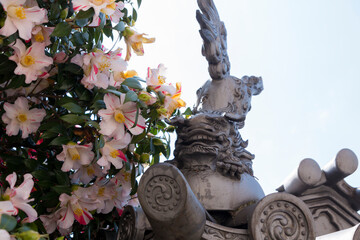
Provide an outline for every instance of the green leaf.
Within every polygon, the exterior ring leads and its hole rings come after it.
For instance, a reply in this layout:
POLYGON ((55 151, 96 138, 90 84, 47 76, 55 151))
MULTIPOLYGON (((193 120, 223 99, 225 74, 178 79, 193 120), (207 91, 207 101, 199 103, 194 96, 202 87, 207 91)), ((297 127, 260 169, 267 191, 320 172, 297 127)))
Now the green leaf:
POLYGON ((74 113, 83 113, 84 111, 80 106, 72 102, 67 102, 69 103, 66 103, 62 105, 61 106, 65 108, 71 112, 74 113))
POLYGON ((98 129, 100 129, 99 123, 98 123, 94 121, 87 121, 85 124, 85 126, 90 126, 94 127, 98 129))
POLYGON ((83 38, 81 33, 79 32, 75 32, 72 36, 72 40, 75 45, 77 46, 81 46, 85 44, 86 43, 83 38))
POLYGON ((129 78, 125 79, 123 83, 121 84, 124 85, 125 85, 129 87, 129 88, 138 89, 142 89, 142 86, 139 81, 138 78, 134 77, 133 78, 129 78))
POLYGON ((42 139, 48 139, 53 138, 59 135, 58 134, 58 133, 50 131, 45 131, 41 136, 42 139))
POLYGON ((83 10, 79 11, 80 12, 76 15, 75 19, 86 19, 90 18, 94 16, 95 12, 93 8, 91 8, 85 11, 81 11, 83 10))
POLYGON ((137 19, 137 12, 134 7, 133 10, 132 17, 135 22, 137 19))
POLYGON ((142 0, 137 0, 138 8, 141 6, 142 0))
POLYGON ((187 116, 191 116, 193 114, 191 109, 190 108, 189 106, 182 114, 183 115, 187 116))
POLYGON ((89 20, 85 18, 86 19, 75 19, 75 24, 80 27, 85 27, 89 22, 89 20))
POLYGON ((154 145, 159 146, 163 146, 164 143, 159 139, 157 138, 153 138, 152 140, 154 145))
POLYGON ((60 194, 65 193, 69 195, 71 194, 71 188, 69 186, 65 185, 57 185, 50 188, 53 189, 56 193, 60 194))
POLYGON ((85 122, 86 118, 83 118, 86 116, 79 116, 75 114, 66 114, 68 115, 64 115, 60 117, 60 119, 68 123, 76 125, 74 124, 80 124, 85 122))
POLYGON ((64 172, 60 170, 55 170, 54 173, 55 171, 55 176, 57 180, 58 183, 62 183, 63 185, 70 186, 70 183, 69 178, 67 174, 67 173, 64 172))
POLYGON ((71 73, 77 74, 81 75, 79 74, 82 74, 83 69, 78 65, 73 63, 67 63, 63 69, 63 71, 67 71, 71 73))
POLYGON ((54 145, 59 146, 67 144, 70 140, 67 136, 60 136, 52 140, 49 144, 50 145, 54 145))
POLYGON ((115 26, 114 27, 113 29, 117 30, 121 32, 125 30, 125 23, 121 21, 115 26))
POLYGON ((125 96, 125 102, 124 100, 125 104, 127 102, 131 102, 129 101, 135 102, 138 98, 137 94, 133 91, 131 90, 127 92, 125 96))
POLYGON ((3 229, 4 229, 9 232, 15 229, 17 222, 16 218, 6 214, 1 214, 0 217, 0 228, 3 229))
POLYGON ((61 22, 57 24, 54 30, 51 35, 52 36, 61 37, 65 37, 70 35, 72 29, 70 24, 69 24, 66 22, 61 22))

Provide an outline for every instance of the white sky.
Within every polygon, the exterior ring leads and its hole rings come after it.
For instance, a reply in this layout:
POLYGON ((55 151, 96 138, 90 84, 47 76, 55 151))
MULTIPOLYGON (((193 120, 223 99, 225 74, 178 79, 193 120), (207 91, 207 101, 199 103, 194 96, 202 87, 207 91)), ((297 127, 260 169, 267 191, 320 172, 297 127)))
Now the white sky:
MULTIPOLYGON (((265 90, 260 95, 253 97, 252 108, 247 117, 246 125, 241 131, 243 138, 249 140, 248 150, 256 155, 254 162, 254 171, 266 193, 274 192, 281 183, 296 167, 302 159, 309 157, 317 161, 321 167, 331 160, 341 148, 351 148, 359 157, 360 117, 359 110, 360 96, 360 1, 352 0, 214 0, 221 18, 225 23, 228 34, 228 52, 231 64, 231 74, 239 78, 245 75, 263 76, 265 90)), ((136 28, 157 38, 155 43, 145 45, 145 57, 133 57, 131 61, 141 76, 145 78, 147 67, 156 68, 159 63, 164 63, 167 68, 167 82, 183 82, 183 98, 191 108, 196 100, 196 91, 209 78, 206 59, 201 55, 202 41, 198 32, 199 26, 195 17, 197 6, 196 0, 143 0, 136 28)), ((360 187, 360 169, 346 180, 354 187, 360 187)))

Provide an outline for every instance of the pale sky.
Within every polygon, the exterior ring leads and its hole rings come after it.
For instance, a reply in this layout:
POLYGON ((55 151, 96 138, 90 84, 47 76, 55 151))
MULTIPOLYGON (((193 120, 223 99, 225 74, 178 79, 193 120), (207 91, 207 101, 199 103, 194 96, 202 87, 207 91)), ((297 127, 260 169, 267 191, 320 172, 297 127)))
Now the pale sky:
MULTIPOLYGON (((331 160, 341 148, 351 148, 360 158, 360 106, 360 1, 354 0, 214 0, 228 33, 228 52, 231 64, 231 74, 240 78, 244 75, 262 76, 264 84, 264 91, 252 99, 252 109, 247 116, 245 127, 240 132, 243 138, 249 140, 248 150, 255 154, 254 167, 255 174, 267 194, 273 192, 296 167, 302 159, 310 157, 317 161, 321 167, 331 160)), ((157 38, 155 43, 145 45, 145 57, 133 57, 132 64, 144 79, 147 67, 156 68, 159 63, 163 63, 167 68, 167 82, 183 82, 183 98, 191 108, 196 102, 196 91, 209 77, 206 60, 201 54, 202 41, 198 32, 199 26, 195 17, 197 6, 196 0, 143 0, 136 28, 157 38)), ((346 180, 354 187, 360 187, 360 169, 346 180)))

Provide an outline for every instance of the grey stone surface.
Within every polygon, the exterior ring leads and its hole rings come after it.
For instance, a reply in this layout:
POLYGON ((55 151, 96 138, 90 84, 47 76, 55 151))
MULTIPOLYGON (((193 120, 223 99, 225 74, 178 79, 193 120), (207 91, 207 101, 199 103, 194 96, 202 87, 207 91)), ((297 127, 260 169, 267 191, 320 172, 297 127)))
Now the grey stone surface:
POLYGON ((204 230, 206 217, 205 210, 193 193, 181 172, 175 167, 166 163, 160 163, 152 166, 145 172, 141 179, 138 190, 139 201, 149 221, 154 232, 154 239, 159 240, 176 240, 180 239, 199 240, 204 230))
POLYGON ((265 197, 257 204, 250 221, 249 231, 253 239, 258 240, 262 239, 267 240, 314 240, 316 236, 313 219, 311 214, 306 204, 301 200, 293 195, 285 193, 273 193, 265 197))
POLYGON ((360 238, 360 224, 350 228, 333 233, 322 236, 316 238, 316 240, 359 240, 360 238))
POLYGON ((209 64, 209 73, 211 77, 197 92, 198 101, 193 111, 194 115, 190 118, 176 117, 169 122, 176 127, 178 137, 175 144, 174 159, 165 163, 152 166, 144 174, 139 184, 138 195, 143 211, 130 207, 123 217, 129 224, 124 224, 119 227, 123 233, 118 239, 145 240, 199 240, 309 240, 360 239, 359 226, 360 216, 357 212, 360 208, 360 189, 351 187, 344 181, 345 177, 355 172, 359 164, 356 155, 349 149, 340 150, 333 160, 322 169, 313 159, 307 158, 301 161, 296 169, 289 176, 278 189, 279 193, 274 193, 266 196, 253 174, 252 162, 255 156, 245 149, 249 142, 242 139, 239 130, 244 127, 246 116, 251 107, 251 98, 264 90, 261 77, 245 76, 240 79, 230 75, 230 64, 226 46, 226 31, 224 23, 220 19, 213 0, 197 0, 201 11, 197 11, 197 19, 201 27, 200 34, 203 39, 203 47, 202 52, 209 64))

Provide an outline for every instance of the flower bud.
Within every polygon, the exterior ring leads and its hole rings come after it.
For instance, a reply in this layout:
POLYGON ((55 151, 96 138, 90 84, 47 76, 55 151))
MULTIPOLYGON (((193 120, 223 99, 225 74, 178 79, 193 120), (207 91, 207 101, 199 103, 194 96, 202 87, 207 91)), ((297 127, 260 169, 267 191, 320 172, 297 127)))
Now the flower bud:
POLYGON ((62 10, 60 14, 60 17, 63 21, 64 20, 67 18, 68 12, 68 8, 66 8, 62 10))
POLYGON ((151 98, 152 97, 148 95, 150 94, 145 93, 141 93, 138 97, 141 101, 146 102, 150 100, 151 98))

